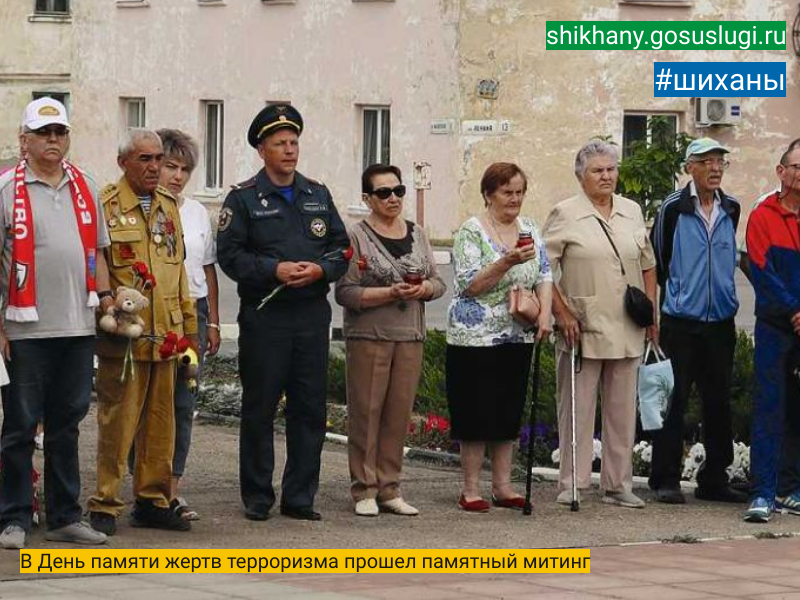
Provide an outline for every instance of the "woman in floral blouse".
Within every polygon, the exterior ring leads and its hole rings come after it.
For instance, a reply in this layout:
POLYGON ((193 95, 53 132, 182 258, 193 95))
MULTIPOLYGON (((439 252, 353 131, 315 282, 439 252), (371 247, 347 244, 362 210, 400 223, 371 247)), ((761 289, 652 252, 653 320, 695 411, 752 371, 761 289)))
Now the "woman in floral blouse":
POLYGON ((479 216, 468 219, 457 232, 454 245, 455 293, 448 316, 446 371, 448 402, 451 415, 453 437, 459 440, 464 483, 458 506, 470 512, 487 512, 491 505, 480 496, 479 477, 485 451, 488 445, 492 464, 492 501, 495 506, 507 508, 523 508, 523 498, 513 491, 510 481, 513 444, 518 435, 526 395, 533 343, 551 331, 551 275, 543 240, 533 219, 519 216, 527 188, 526 175, 516 164, 497 163, 490 166, 483 175, 480 188, 487 210, 479 216), (509 291, 514 284, 536 292, 541 304, 541 310, 535 327, 526 328, 513 319, 509 311, 509 291), (532 236, 534 244, 517 247, 521 232, 532 236))
POLYGON ((344 336, 346 340, 346 368, 348 415, 348 453, 355 512, 361 516, 376 516, 379 510, 412 517, 419 511, 403 499, 400 493, 400 478, 404 442, 421 373, 425 327, 424 303, 444 294, 446 287, 438 273, 429 242, 424 229, 403 218, 403 199, 406 191, 399 168, 387 165, 372 165, 362 175, 362 199, 372 209, 369 215, 350 230, 355 255, 345 275, 336 283, 336 301, 344 307, 344 336))

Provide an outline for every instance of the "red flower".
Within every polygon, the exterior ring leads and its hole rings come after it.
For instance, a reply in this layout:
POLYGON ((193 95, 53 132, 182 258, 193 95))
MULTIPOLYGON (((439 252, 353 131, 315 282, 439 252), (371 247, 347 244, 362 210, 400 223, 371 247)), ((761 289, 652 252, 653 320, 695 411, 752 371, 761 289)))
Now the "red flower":
POLYGON ((357 262, 357 266, 359 271, 366 271, 368 267, 368 260, 366 256, 367 255, 362 255, 358 258, 357 262))
POLYGON ((186 337, 182 337, 175 346, 175 351, 177 354, 181 354, 187 350, 190 346, 190 340, 186 337))
POLYGON ((342 251, 342 255, 344 259, 344 260, 348 261, 351 260, 354 254, 354 249, 352 246, 348 246, 347 248, 342 251))
POLYGON ((424 431, 427 433, 432 431, 436 431, 440 433, 446 433, 450 428, 450 423, 446 418, 438 415, 429 414, 424 425, 424 431))
POLYGON ((139 277, 144 278, 149 274, 149 270, 146 264, 142 262, 138 261, 132 265, 133 270, 139 277))
POLYGON ((149 273, 144 277, 145 281, 144 283, 145 287, 153 288, 156 287, 156 281, 155 276, 149 273))
POLYGON ((165 222, 164 227, 165 232, 167 235, 171 235, 175 233, 176 229, 175 228, 174 222, 171 220, 169 220, 165 222))
POLYGON ((167 360, 175 354, 177 344, 179 340, 177 334, 173 331, 169 331, 164 335, 164 340, 159 349, 159 355, 162 360, 167 360))

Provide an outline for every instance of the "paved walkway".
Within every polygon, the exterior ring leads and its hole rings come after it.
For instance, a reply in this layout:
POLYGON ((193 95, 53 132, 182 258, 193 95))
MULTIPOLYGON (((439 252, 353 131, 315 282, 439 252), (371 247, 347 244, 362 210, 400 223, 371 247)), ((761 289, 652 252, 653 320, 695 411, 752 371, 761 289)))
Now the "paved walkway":
MULTIPOLYGON (((0 599, 55 598, 88 600, 95 597, 158 600, 165 598, 278 598, 319 600, 353 598, 435 600, 489 598, 558 598, 562 597, 675 599, 686 598, 800 598, 800 538, 705 542, 693 544, 661 544, 660 540, 720 538, 747 535, 777 536, 800 531, 800 517, 780 514, 768 525, 752 525, 741 522, 742 507, 703 502, 690 497, 686 505, 674 507, 655 503, 647 492, 642 493, 649 502, 644 510, 625 509, 600 503, 597 493, 586 493, 579 513, 554 503, 556 491, 552 482, 535 484, 535 513, 529 519, 514 511, 495 509, 484 515, 470 515, 456 508, 461 476, 459 470, 409 462, 404 472, 404 495, 422 510, 419 517, 405 518, 387 514, 369 520, 353 515, 346 454, 342 446, 326 445, 316 506, 325 516, 320 523, 299 522, 276 515, 261 524, 244 520, 238 493, 238 430, 200 423, 196 428, 183 493, 202 516, 189 533, 177 533, 130 528, 124 514, 109 548, 343 548, 537 548, 592 547, 592 574, 575 575, 414 575, 175 575, 101 576, 63 578, 20 576, 17 551, 0 551, 0 599), (657 542, 652 544, 620 547, 629 542, 657 542)), ((95 417, 93 411, 82 424, 81 448, 84 498, 93 491, 96 443, 95 417)), ((64 548, 44 541, 41 530, 29 537, 29 549, 64 548)), ((277 466, 283 465, 283 439, 276 439, 277 466)))
POLYGON ((269 598, 295 600, 401 599, 426 600, 536 599, 555 600, 566 598, 602 599, 693 600, 736 598, 764 600, 800 600, 800 539, 746 540, 692 544, 664 544, 593 549, 591 574, 491 575, 466 574, 308 575, 132 575, 83 577, 1 582, 0 597, 4 600, 27 600, 31 598, 70 600, 86 600, 97 598, 209 600, 227 598, 269 598))

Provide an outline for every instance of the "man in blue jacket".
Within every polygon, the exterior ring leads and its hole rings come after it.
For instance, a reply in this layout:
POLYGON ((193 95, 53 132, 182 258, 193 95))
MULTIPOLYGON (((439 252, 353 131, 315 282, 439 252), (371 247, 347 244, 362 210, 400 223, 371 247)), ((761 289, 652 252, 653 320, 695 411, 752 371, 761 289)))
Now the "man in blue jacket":
POLYGON ((725 157, 729 150, 711 138, 699 138, 687 147, 684 169, 692 178, 686 187, 671 194, 662 204, 651 234, 656 255, 658 279, 661 287, 661 342, 673 365, 675 384, 671 405, 662 429, 654 435, 652 469, 649 485, 655 491, 659 502, 678 504, 686 502, 679 485, 684 451, 684 415, 692 385, 696 385, 702 402, 702 421, 706 459, 698 474, 695 495, 698 499, 728 502, 747 502, 746 494, 730 488, 726 470, 733 460, 731 413, 731 387, 736 334, 734 318, 738 308, 734 279, 737 257, 736 233, 740 212, 739 201, 721 191, 721 179, 729 164, 725 157))

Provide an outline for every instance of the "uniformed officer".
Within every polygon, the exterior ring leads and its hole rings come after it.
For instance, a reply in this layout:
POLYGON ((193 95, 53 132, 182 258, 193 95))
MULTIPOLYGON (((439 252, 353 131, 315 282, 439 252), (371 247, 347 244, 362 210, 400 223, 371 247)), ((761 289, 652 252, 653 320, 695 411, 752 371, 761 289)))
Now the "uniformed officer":
POLYGON ((327 299, 330 284, 342 276, 348 266, 342 256, 350 241, 327 187, 296 172, 303 121, 298 111, 289 105, 270 105, 259 112, 248 129, 248 143, 257 149, 265 167, 255 177, 234 187, 226 199, 219 218, 218 241, 218 262, 223 271, 237 283, 240 302, 239 366, 243 389, 240 434, 240 484, 246 519, 266 520, 275 500, 272 477, 274 466, 273 421, 280 396, 286 394, 286 423, 287 457, 282 483, 281 514, 297 519, 318 520, 322 517, 312 507, 318 486, 321 454, 326 426, 326 395, 331 309, 327 299), (281 285, 285 286, 259 310, 262 299, 281 285))

